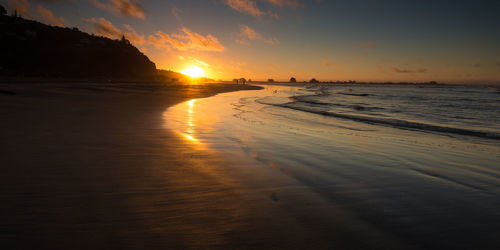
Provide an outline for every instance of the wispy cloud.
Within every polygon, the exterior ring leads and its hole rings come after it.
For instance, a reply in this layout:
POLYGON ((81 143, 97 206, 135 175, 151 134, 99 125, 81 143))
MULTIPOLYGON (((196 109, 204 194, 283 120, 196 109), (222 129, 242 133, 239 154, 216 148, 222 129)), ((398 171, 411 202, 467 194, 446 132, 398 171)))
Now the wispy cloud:
POLYGON ((261 17, 264 13, 260 10, 255 2, 251 0, 225 0, 226 5, 237 11, 245 14, 249 14, 257 17, 261 17))
POLYGON ((338 65, 337 63, 329 61, 325 59, 321 58, 320 61, 323 66, 328 67, 337 67, 338 65))
POLYGON ((354 46, 354 48, 368 50, 372 50, 376 48, 376 45, 374 43, 370 42, 359 42, 361 43, 356 43, 354 46))
POLYGON ((399 73, 423 73, 427 72, 427 69, 423 68, 419 68, 415 70, 404 68, 392 67, 394 68, 392 68, 394 72, 399 73))
POLYGON ((184 12, 180 9, 175 7, 171 9, 171 11, 172 15, 178 19, 180 18, 180 15, 184 12))
POLYGON ((140 35, 129 25, 124 25, 125 29, 120 29, 116 27, 109 21, 104 18, 89 18, 83 20, 92 25, 92 30, 98 35, 114 39, 118 39, 124 35, 132 44, 137 45, 141 45, 145 44, 146 40, 145 41, 144 35, 140 35))
POLYGON ((103 3, 98 0, 91 0, 94 6, 101 9, 109 11, 114 14, 119 15, 142 19, 146 19, 146 12, 145 10, 138 0, 108 0, 107 2, 103 3))
MULTIPOLYGON (((31 18, 33 18, 44 23, 52 25, 57 26, 63 27, 68 25, 70 23, 63 17, 56 17, 53 12, 46 8, 40 5, 37 5, 36 8, 32 7, 28 0, 9 0, 9 6, 12 11, 16 10, 18 14, 31 18)), ((70 2, 70 0, 33 0, 37 2, 47 3, 66 2, 70 2)))
POLYGON ((207 63, 201 60, 197 59, 193 57, 189 57, 190 60, 196 64, 206 67, 210 67, 210 64, 207 63))
POLYGON ((37 10, 41 20, 42 21, 49 24, 62 27, 67 26, 69 22, 63 17, 57 17, 49 10, 39 5, 38 4, 37 10))
POLYGON ((8 5, 12 11, 17 11, 17 13, 18 13, 25 16, 31 17, 29 10, 30 6, 29 2, 26 0, 9 0, 8 3, 9 3, 8 5))
POLYGON ((211 51, 220 52, 224 51, 224 47, 217 38, 209 34, 205 36, 198 33, 192 31, 185 27, 182 28, 182 33, 168 34, 164 33, 160 31, 155 34, 148 37, 148 42, 153 45, 157 47, 171 47, 175 49, 183 51, 188 50, 211 51))
POLYGON ((282 7, 288 6, 289 7, 296 8, 300 6, 300 4, 298 0, 265 0, 268 2, 274 5, 282 7))
POLYGON ((252 29, 246 25, 240 25, 240 30, 239 37, 237 41, 238 42, 243 44, 247 44, 250 41, 263 41, 269 44, 274 45, 278 44, 280 41, 276 38, 266 38, 261 34, 252 29))

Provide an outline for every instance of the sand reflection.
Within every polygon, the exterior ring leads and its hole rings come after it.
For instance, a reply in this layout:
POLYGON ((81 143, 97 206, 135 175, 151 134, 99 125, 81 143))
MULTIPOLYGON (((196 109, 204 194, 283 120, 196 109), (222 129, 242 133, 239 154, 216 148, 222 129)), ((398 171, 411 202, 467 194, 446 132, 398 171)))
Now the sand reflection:
POLYGON ((205 138, 200 138, 200 136, 206 136, 213 130, 213 126, 219 119, 219 114, 213 111, 215 107, 204 105, 206 99, 192 99, 192 100, 170 107, 163 113, 164 123, 164 127, 174 131, 180 135, 186 142, 199 146, 203 146, 203 142, 205 138))

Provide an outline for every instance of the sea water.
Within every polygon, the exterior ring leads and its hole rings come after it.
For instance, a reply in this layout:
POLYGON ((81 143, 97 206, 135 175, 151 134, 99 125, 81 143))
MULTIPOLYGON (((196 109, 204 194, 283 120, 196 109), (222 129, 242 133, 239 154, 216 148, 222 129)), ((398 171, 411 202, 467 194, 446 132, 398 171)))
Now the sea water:
POLYGON ((411 86, 329 85, 281 86, 264 85, 263 90, 228 93, 209 98, 192 100, 170 108, 164 113, 165 125, 199 147, 220 152, 229 157, 245 157, 254 164, 274 168, 277 174, 282 174, 320 195, 325 199, 350 211, 379 230, 418 247, 429 248, 469 248, 473 246, 490 247, 499 244, 500 226, 500 94, 497 89, 457 86, 411 86))

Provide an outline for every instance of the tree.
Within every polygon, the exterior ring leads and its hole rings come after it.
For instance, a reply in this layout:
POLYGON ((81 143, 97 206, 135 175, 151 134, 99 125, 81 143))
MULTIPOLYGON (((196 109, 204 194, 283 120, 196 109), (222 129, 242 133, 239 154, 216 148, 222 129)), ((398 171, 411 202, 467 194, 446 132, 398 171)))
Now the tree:
POLYGON ((268 79, 269 84, 270 83, 273 83, 274 81, 274 79, 268 79))
POLYGON ((122 35, 121 42, 128 44, 130 44, 130 41, 126 39, 125 35, 122 35))
POLYGON ((237 84, 239 83, 239 80, 235 78, 232 80, 232 81, 237 84))
POLYGON ((314 78, 310 80, 310 83, 319 83, 319 81, 314 78))
POLYGON ((7 12, 5 8, 0 3, 0 16, 8 15, 7 14, 7 12))
POLYGON ((247 82, 245 78, 240 78, 239 81, 240 83, 245 84, 247 82))
POLYGON ((292 83, 296 83, 297 82, 296 78, 292 77, 291 77, 289 82, 292 83))

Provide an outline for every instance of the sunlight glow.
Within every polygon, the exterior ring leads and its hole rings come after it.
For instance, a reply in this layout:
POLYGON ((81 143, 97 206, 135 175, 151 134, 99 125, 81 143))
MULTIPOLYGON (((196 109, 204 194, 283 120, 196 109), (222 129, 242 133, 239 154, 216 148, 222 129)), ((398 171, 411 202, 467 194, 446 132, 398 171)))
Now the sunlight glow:
POLYGON ((188 128, 183 135, 186 139, 194 143, 199 144, 198 140, 194 137, 191 135, 194 131, 195 124, 194 123, 194 113, 193 109, 195 105, 196 100, 194 99, 191 100, 187 102, 188 106, 188 117, 187 123, 189 127, 188 128))
POLYGON ((205 71, 201 68, 198 66, 192 66, 182 71, 181 73, 189 76, 194 78, 199 77, 205 77, 206 75, 205 71))

